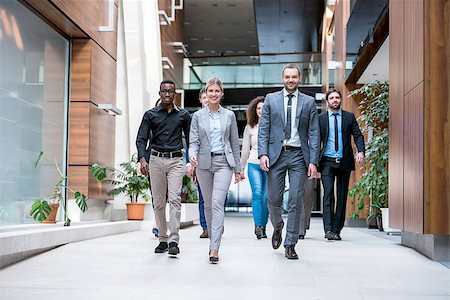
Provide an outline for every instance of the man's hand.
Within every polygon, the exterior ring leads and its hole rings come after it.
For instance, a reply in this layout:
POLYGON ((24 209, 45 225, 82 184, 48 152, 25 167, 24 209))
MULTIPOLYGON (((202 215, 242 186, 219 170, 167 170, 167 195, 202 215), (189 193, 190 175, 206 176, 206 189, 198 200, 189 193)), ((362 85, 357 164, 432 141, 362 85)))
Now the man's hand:
POLYGON ((148 164, 144 157, 142 157, 139 162, 140 162, 140 170, 143 175, 148 176, 149 165, 148 164))
POLYGON ((269 160, 268 156, 264 155, 263 154, 260 158, 260 168, 265 171, 269 171, 269 165, 270 167, 269 160))
POLYGON ((316 165, 312 164, 309 164, 308 169, 308 177, 309 179, 313 179, 317 177, 317 169, 316 165))
POLYGON ((356 156, 356 163, 363 163, 365 159, 364 154, 363 152, 358 152, 356 156))

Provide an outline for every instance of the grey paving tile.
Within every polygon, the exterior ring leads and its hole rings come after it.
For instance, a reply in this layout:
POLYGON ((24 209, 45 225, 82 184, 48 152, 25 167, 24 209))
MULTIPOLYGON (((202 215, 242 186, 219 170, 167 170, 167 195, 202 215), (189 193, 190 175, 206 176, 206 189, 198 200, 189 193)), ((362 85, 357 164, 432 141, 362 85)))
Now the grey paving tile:
POLYGON ((198 225, 181 230, 180 244, 181 252, 178 258, 173 259, 164 254, 152 253, 158 242, 147 230, 100 238, 66 245, 0 270, 0 300, 9 300, 38 298, 52 299, 109 299, 147 299, 217 300, 241 299, 256 300, 296 298, 306 299, 450 299, 450 270, 440 263, 432 261, 411 249, 403 247, 395 239, 386 239, 359 229, 345 228, 342 233, 343 242, 329 242, 324 240, 321 219, 314 219, 305 239, 296 246, 301 259, 289 262, 284 256, 284 249, 272 250, 270 239, 272 228, 268 228, 269 239, 256 240, 253 233, 253 220, 249 217, 227 217, 218 266, 208 263, 208 240, 199 239, 200 229, 198 225))

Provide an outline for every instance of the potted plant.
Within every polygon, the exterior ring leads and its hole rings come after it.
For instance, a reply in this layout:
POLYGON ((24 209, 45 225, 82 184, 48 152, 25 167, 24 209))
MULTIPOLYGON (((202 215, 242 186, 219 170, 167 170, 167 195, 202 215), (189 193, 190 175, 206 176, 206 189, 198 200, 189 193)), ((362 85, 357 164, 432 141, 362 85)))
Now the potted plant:
MULTIPOLYGON (((70 191, 74 194, 76 204, 83 213, 88 209, 86 196, 77 191, 72 190, 67 184, 68 175, 64 175, 55 159, 53 163, 56 171, 59 175, 59 179, 54 186, 52 194, 45 198, 35 199, 31 207, 30 216, 35 220, 42 223, 56 223, 56 217, 60 204, 62 207, 65 221, 64 226, 70 226, 71 221, 67 214, 67 208, 64 200, 64 196, 66 193, 66 189, 70 191)), ((44 155, 43 151, 41 151, 37 160, 35 163, 36 168, 42 159, 52 164, 44 155)))
POLYGON ((181 193, 181 202, 184 203, 194 203, 198 202, 198 192, 190 177, 184 175, 181 193))
POLYGON ((372 202, 369 206, 369 214, 367 218, 368 222, 372 219, 375 219, 376 223, 376 228, 380 229, 379 230, 379 231, 383 231, 382 214, 382 207, 383 209, 382 203, 374 201, 376 202, 372 202))
POLYGON ((365 207, 364 199, 368 197, 370 199, 369 212, 373 210, 377 212, 382 208, 388 207, 388 168, 389 146, 389 134, 388 130, 389 114, 389 83, 385 82, 373 81, 356 90, 351 92, 350 96, 362 95, 364 97, 359 104, 361 114, 358 120, 363 122, 362 131, 368 133, 369 139, 366 145, 366 157, 365 162, 362 168, 364 171, 361 178, 349 192, 349 195, 356 197, 357 202, 357 210, 352 213, 351 217, 355 218, 359 218, 360 213, 365 207))
POLYGON ((137 154, 134 154, 130 161, 120 163, 119 168, 113 168, 100 165, 96 163, 92 166, 91 170, 94 177, 98 180, 112 185, 113 189, 109 190, 107 193, 114 196, 124 194, 129 197, 131 203, 126 203, 127 207, 128 220, 143 220, 144 214, 145 203, 139 202, 140 199, 147 201, 149 200, 148 192, 150 185, 147 177, 138 173, 137 163, 138 165, 137 154))

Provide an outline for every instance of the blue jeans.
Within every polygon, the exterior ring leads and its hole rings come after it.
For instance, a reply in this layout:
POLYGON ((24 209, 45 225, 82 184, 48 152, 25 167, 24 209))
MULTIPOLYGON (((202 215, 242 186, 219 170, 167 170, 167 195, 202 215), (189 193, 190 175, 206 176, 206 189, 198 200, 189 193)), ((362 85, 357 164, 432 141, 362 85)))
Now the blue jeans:
POLYGON ((255 226, 259 226, 265 228, 268 221, 268 205, 267 207, 268 192, 267 173, 261 169, 259 164, 248 163, 248 176, 252 191, 252 209, 255 226))
POLYGON ((199 201, 199 218, 200 224, 203 230, 207 230, 207 225, 204 210, 204 201, 202 193, 200 187, 199 183, 197 186, 198 187, 199 201))

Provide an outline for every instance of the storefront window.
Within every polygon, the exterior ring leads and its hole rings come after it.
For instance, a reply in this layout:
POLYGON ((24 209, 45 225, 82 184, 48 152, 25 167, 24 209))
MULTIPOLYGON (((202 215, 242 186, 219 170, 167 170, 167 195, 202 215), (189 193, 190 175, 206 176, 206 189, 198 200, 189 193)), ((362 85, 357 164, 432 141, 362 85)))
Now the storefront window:
POLYGON ((16 0, 0 1, 0 225, 20 224, 34 222, 29 216, 30 207, 34 199, 48 196, 58 176, 51 163, 45 163, 35 168, 35 162, 42 150, 51 162, 56 161, 65 173, 66 162, 67 126, 69 42, 43 21, 16 0))

